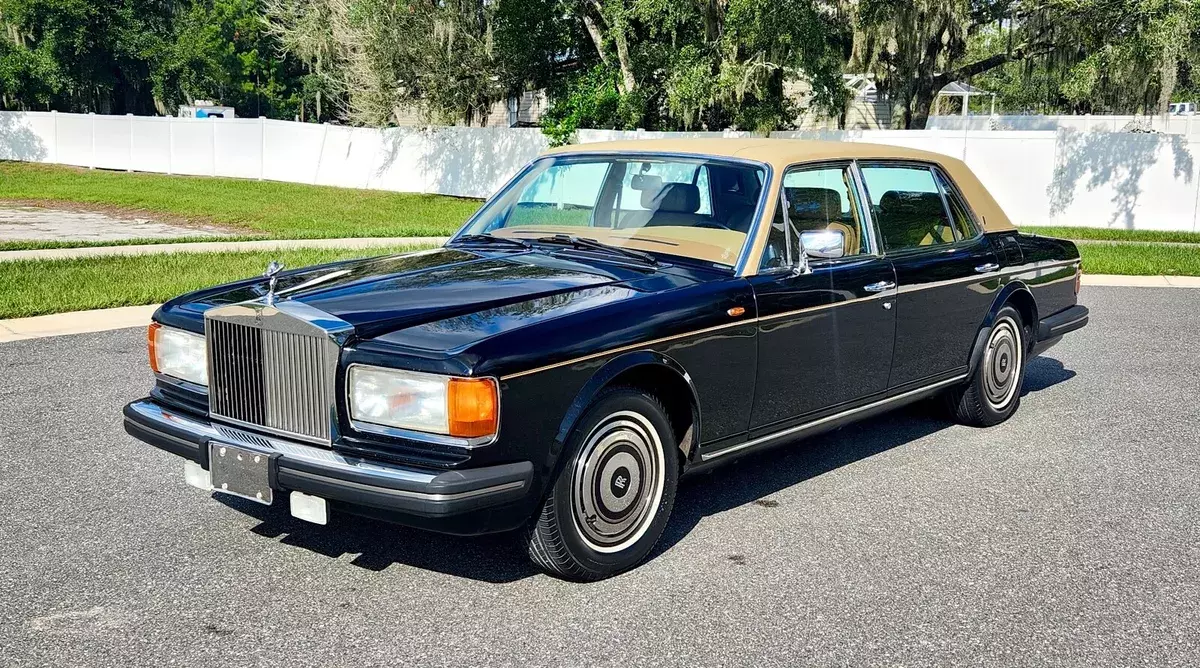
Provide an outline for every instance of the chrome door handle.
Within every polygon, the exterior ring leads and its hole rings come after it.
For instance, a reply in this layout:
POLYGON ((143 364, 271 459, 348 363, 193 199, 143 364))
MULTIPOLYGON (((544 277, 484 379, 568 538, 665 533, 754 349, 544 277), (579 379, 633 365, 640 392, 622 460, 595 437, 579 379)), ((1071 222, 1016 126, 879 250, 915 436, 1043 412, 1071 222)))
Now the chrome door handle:
POLYGON ((889 281, 882 281, 864 286, 864 290, 875 293, 887 291, 896 288, 896 283, 889 281))
POLYGON ((991 262, 993 263, 988 263, 975 267, 975 271, 978 273, 989 273, 998 270, 1001 266, 997 263, 991 262))

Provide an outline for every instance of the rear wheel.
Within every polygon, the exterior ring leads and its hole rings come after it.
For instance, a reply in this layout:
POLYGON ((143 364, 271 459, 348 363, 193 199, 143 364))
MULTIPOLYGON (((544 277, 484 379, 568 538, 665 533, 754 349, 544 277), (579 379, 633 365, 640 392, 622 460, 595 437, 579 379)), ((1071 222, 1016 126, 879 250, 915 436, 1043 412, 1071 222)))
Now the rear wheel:
POLYGON ((995 425, 1009 418, 1017 409, 1025 373, 1028 334, 1019 312, 1010 306, 1005 306, 998 313, 986 343, 980 362, 973 375, 966 384, 947 392, 947 402, 957 421, 966 425, 983 427, 995 425))
POLYGON ((528 551, 533 562, 550 574, 574 580, 597 580, 614 575, 640 563, 651 551, 664 530, 673 506, 679 470, 678 448, 665 410, 656 397, 635 388, 616 388, 605 392, 588 410, 569 439, 567 452, 574 454, 557 478, 538 516, 527 531, 528 551))

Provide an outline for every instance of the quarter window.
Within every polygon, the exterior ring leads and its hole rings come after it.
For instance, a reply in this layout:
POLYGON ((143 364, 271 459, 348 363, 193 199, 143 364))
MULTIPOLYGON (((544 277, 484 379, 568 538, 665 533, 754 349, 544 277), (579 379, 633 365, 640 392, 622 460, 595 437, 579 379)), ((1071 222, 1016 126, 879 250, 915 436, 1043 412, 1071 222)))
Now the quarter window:
POLYGON ((956 240, 955 233, 933 174, 929 168, 910 166, 875 166, 862 166, 862 174, 871 199, 872 210, 879 227, 885 249, 890 251, 950 244, 956 240))
POLYGON ((935 177, 946 199, 947 204, 950 211, 955 229, 960 239, 970 239, 976 237, 977 229, 973 217, 958 193, 957 189, 953 187, 948 178, 939 170, 935 170, 935 177))

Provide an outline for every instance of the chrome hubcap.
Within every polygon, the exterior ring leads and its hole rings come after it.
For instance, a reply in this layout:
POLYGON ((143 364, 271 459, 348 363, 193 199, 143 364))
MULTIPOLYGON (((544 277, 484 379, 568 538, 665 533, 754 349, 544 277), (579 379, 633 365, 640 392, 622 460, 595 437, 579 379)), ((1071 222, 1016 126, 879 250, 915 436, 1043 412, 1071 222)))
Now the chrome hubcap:
POLYGON ((1012 320, 1005 318, 996 323, 988 344, 983 366, 985 398, 994 410, 1001 411, 1010 403, 1016 392, 1022 364, 1023 350, 1018 326, 1012 320))
POLYGON ((576 462, 572 482, 572 503, 574 519, 580 534, 592 549, 602 552, 617 552, 636 542, 645 532, 656 514, 665 482, 664 455, 658 433, 647 419, 639 413, 624 411, 609 416, 590 433, 576 462))

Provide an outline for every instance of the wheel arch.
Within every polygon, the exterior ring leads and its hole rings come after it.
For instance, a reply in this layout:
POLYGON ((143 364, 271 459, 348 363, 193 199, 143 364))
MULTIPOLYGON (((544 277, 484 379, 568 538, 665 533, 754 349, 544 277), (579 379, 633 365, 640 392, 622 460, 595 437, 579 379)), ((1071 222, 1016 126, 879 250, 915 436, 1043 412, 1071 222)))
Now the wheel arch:
POLYGON ((969 361, 969 373, 974 374, 977 368, 999 311, 1009 304, 1019 312, 1030 335, 1025 343, 1027 353, 1032 350, 1036 337, 1038 318, 1037 304, 1029 287, 1020 280, 1007 283, 997 294, 986 316, 977 333, 969 361))
POLYGON ((566 443, 571 432, 597 397, 608 387, 627 386, 642 389, 657 397, 667 410, 683 460, 687 458, 699 442, 701 422, 699 395, 690 376, 678 362, 668 356, 652 351, 636 351, 621 355, 609 361, 594 374, 575 396, 561 422, 556 438, 559 443, 566 443))

